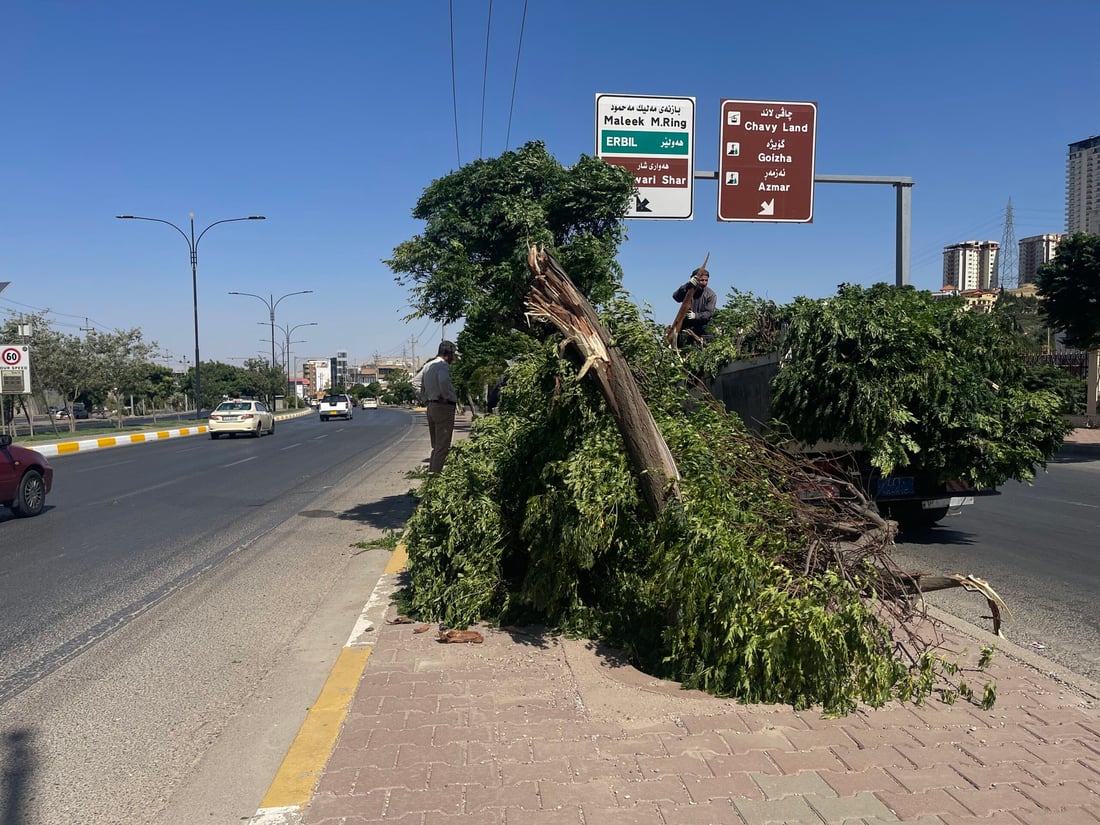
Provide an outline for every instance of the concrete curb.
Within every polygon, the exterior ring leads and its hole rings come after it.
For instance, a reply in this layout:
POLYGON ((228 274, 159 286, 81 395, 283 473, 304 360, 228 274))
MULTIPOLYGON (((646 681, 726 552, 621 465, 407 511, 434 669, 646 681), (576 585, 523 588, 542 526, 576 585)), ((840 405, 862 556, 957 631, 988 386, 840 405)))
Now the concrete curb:
POLYGON ((350 705, 354 698, 393 593, 399 588, 401 574, 407 565, 406 547, 402 542, 394 551, 373 591, 364 606, 336 663, 289 749, 258 809, 247 825, 299 825, 304 808, 312 799, 316 787, 332 755, 350 705))
POLYGON ((1100 685, 1086 677, 1073 672, 1063 666, 1003 637, 997 635, 958 616, 931 605, 925 605, 925 610, 930 617, 955 631, 961 636, 966 637, 978 644, 995 647, 998 652, 1094 700, 1100 700, 1100 685))
MULTIPOLYGON (((21 445, 33 450, 46 457, 54 457, 99 449, 159 441, 167 439, 200 435, 209 432, 206 424, 133 433, 116 436, 104 436, 37 445, 32 443, 25 443, 21 445)), ((276 416, 276 422, 300 417, 311 414, 312 410, 305 410, 286 415, 276 416)))

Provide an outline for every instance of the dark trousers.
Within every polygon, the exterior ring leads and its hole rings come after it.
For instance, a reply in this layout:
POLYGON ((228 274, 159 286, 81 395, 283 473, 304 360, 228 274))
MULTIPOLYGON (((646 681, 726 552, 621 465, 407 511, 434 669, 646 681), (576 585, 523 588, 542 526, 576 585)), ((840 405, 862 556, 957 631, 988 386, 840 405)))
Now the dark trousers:
POLYGON ((450 451, 456 413, 456 405, 449 403, 432 402, 427 403, 427 419, 432 449, 429 465, 430 472, 435 473, 441 472, 447 456, 450 451))

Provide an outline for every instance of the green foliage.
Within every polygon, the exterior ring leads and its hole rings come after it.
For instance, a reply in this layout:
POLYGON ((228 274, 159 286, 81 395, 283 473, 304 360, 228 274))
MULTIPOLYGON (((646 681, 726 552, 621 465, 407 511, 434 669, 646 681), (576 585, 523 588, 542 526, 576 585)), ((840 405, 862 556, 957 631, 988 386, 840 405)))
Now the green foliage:
POLYGON ((1046 391, 1059 398, 1059 411, 1064 414, 1084 414, 1086 410, 1087 390, 1087 381, 1069 374, 1065 369, 1053 366, 1037 366, 1029 369, 1023 378, 1023 387, 1029 391, 1046 391))
POLYGON ((417 397, 411 382, 411 377, 405 369, 396 369, 389 373, 385 389, 381 390, 380 400, 388 404, 397 405, 414 402, 417 397))
MULTIPOLYGON (((853 578, 835 553, 821 554, 809 565, 808 549, 817 535, 803 507, 775 476, 775 454, 697 387, 694 376, 716 368, 720 359, 775 350, 789 321, 812 314, 809 304, 783 308, 738 293, 714 321, 727 337, 711 352, 677 354, 662 345, 662 331, 621 293, 614 253, 623 233, 620 219, 634 186, 628 173, 588 157, 565 170, 537 143, 492 160, 476 162, 429 186, 413 211, 426 231, 396 248, 388 264, 411 289, 414 314, 446 323, 465 317, 454 374, 471 394, 509 362, 499 415, 475 418, 469 438, 456 443, 441 474, 427 476, 405 535, 409 556, 409 582, 401 605, 411 616, 452 626, 531 619, 616 644, 646 671, 724 696, 846 713, 859 702, 877 706, 893 698, 921 701, 933 693, 945 673, 942 660, 926 655, 912 672, 901 662, 868 583, 853 578), (591 381, 579 378, 571 349, 546 327, 525 325, 523 299, 531 279, 525 265, 527 243, 545 243, 601 315, 639 384, 652 416, 680 471, 680 499, 655 518, 643 501, 614 419, 591 381)), ((879 362, 913 359, 912 372, 894 380, 910 399, 929 389, 947 396, 953 386, 925 373, 960 358, 944 346, 956 313, 901 320, 928 333, 923 352, 891 352, 886 341, 872 354, 879 362)), ((882 454, 910 449, 916 415, 899 404, 877 409, 873 398, 860 400, 888 426, 882 454)), ((888 337, 896 349, 910 346, 887 317, 864 338, 888 337)), ((984 365, 998 360, 976 330, 967 357, 984 365)), ((859 376, 855 346, 836 377, 859 376)), ((839 311, 826 325, 860 327, 839 311)), ((802 339, 829 334, 807 328, 802 339)), ((972 418, 987 408, 975 400, 972 418)))
POLYGON ((351 546, 358 549, 368 549, 381 548, 393 551, 397 547, 401 540, 402 534, 396 530, 388 529, 382 537, 364 541, 355 542, 351 546))
POLYGON ((1043 307, 1053 326, 1065 331, 1067 344, 1090 350, 1100 348, 1100 307, 1095 296, 1100 295, 1100 235, 1079 232, 1062 239, 1053 260, 1041 266, 1036 279, 1039 293, 1044 299, 1043 307))
POLYGON ((1053 331, 1050 327, 1040 299, 1029 296, 1018 296, 1005 292, 998 297, 994 311, 1007 317, 1018 335, 1021 348, 1028 353, 1042 353, 1049 352, 1053 338, 1053 331))
POLYGON ((784 560, 798 554, 807 537, 791 501, 765 474, 750 471, 767 463, 758 443, 746 438, 739 423, 711 404, 693 403, 677 361, 658 345, 654 325, 638 317, 624 301, 615 301, 605 317, 650 400, 654 416, 682 472, 683 507, 673 507, 655 524, 642 502, 619 435, 601 399, 551 341, 511 366, 503 415, 476 419, 470 438, 455 445, 442 474, 428 479, 406 535, 410 562, 409 610, 421 618, 456 626, 532 615, 566 630, 611 640, 649 671, 723 696, 845 712, 858 701, 881 705, 901 686, 914 690, 892 653, 889 634, 856 588, 831 571, 810 579, 794 576, 784 560))
POLYGON ((822 301, 798 299, 793 306, 789 329, 783 343, 784 363, 773 383, 773 415, 800 441, 838 440, 863 445, 872 464, 887 473, 899 468, 918 467, 944 479, 967 478, 982 486, 996 486, 1011 478, 1026 481, 1059 449, 1068 428, 1060 414, 1060 399, 1051 392, 1027 390, 1019 341, 1005 316, 964 311, 959 300, 938 300, 916 290, 880 284, 870 288, 842 285, 835 297, 822 301))
POLYGON ((580 290, 599 303, 612 297, 622 276, 614 256, 625 233, 621 220, 634 190, 634 177, 623 169, 584 155, 570 168, 563 167, 540 142, 533 142, 495 158, 475 161, 432 183, 423 193, 413 211, 413 217, 425 221, 424 232, 397 246, 387 263, 399 283, 410 287, 411 318, 425 317, 447 325, 465 317, 466 323, 457 341, 461 355, 451 373, 461 398, 479 396, 478 371, 489 364, 500 370, 505 359, 526 348, 517 330, 527 330, 523 300, 531 279, 526 264, 528 244, 549 244, 580 290))
POLYGON ((791 307, 778 305, 770 300, 758 298, 751 293, 732 289, 726 296, 726 303, 717 308, 710 324, 713 340, 704 347, 686 347, 683 351, 685 363, 693 374, 714 376, 729 363, 777 351, 790 320, 791 307))
POLYGON ((996 647, 994 646, 983 646, 980 650, 980 658, 978 664, 978 668, 983 670, 989 666, 992 662, 996 647))

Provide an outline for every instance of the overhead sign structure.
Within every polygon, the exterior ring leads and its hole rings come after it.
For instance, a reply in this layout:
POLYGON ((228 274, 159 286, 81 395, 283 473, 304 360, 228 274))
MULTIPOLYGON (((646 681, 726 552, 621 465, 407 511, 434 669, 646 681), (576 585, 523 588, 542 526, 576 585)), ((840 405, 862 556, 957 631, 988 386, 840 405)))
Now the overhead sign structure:
POLYGON ((30 351, 27 345, 0 345, 0 394, 27 394, 31 392, 30 371, 30 351))
POLYGON ((625 217, 630 218, 691 220, 693 216, 695 99, 690 97, 643 96, 596 94, 596 153, 603 161, 625 168, 634 175, 636 186, 634 199, 625 217))
POLYGON ((815 166, 817 104, 813 102, 784 102, 723 99, 721 107, 718 221, 812 222, 815 166))

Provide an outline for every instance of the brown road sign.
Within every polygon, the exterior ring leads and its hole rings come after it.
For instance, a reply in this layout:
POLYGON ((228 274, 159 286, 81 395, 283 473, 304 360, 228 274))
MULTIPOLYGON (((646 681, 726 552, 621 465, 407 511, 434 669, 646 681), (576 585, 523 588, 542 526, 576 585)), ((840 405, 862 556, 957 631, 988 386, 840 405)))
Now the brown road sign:
POLYGON ((718 221, 813 222, 813 205, 817 104, 813 102, 758 101, 724 99, 721 106, 718 221))

